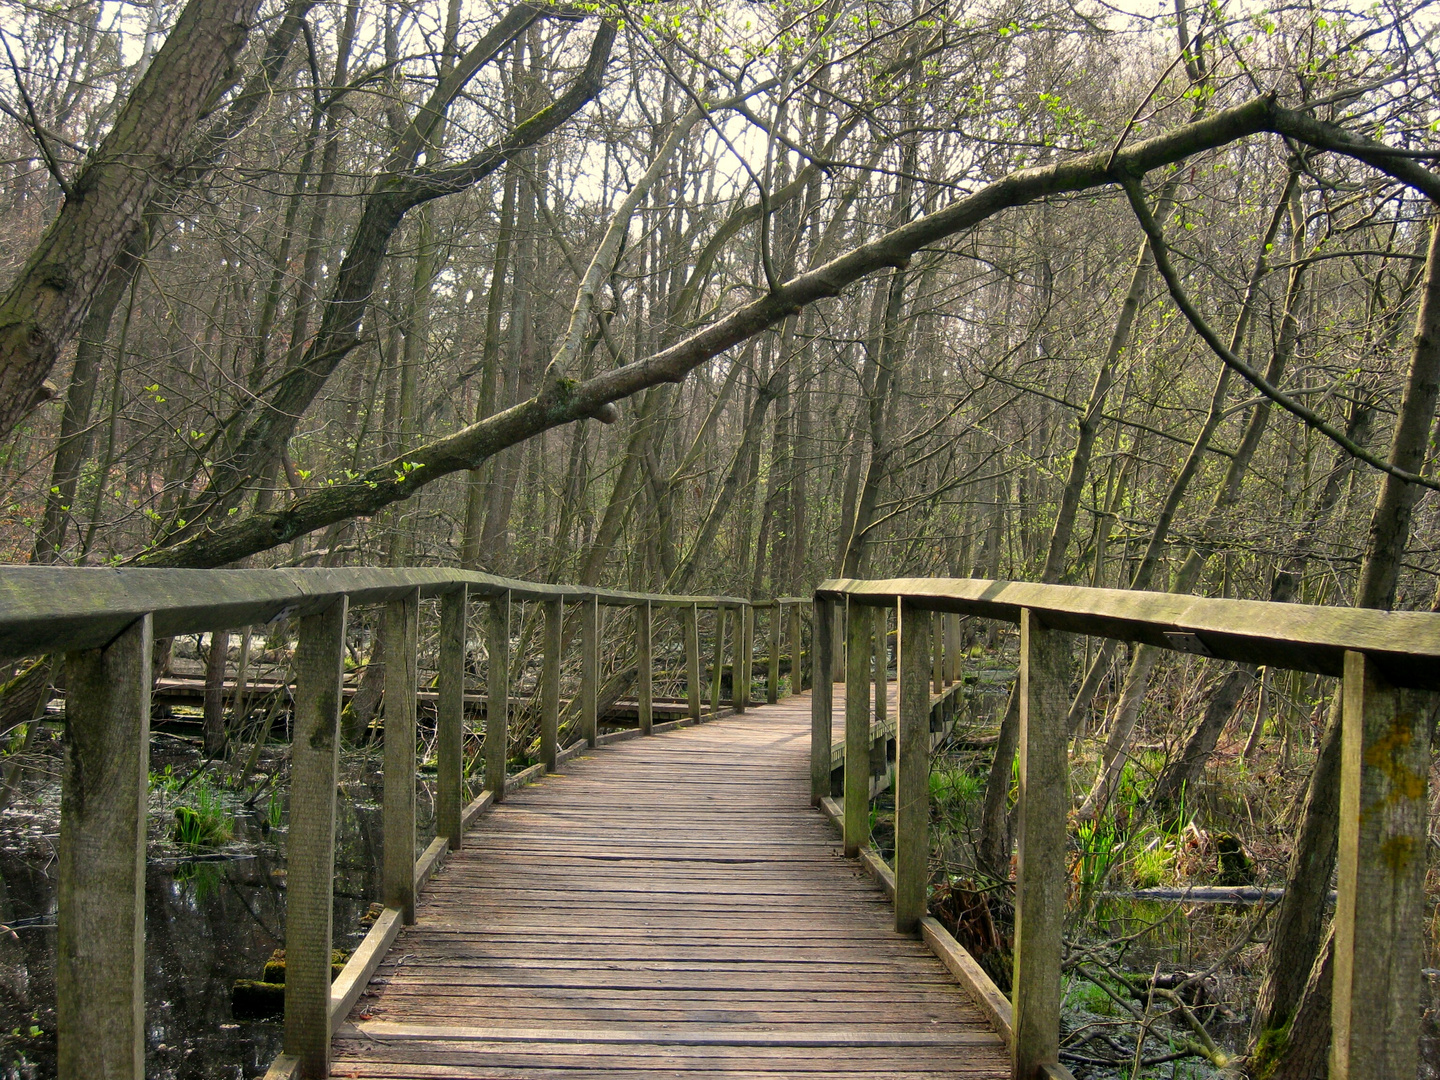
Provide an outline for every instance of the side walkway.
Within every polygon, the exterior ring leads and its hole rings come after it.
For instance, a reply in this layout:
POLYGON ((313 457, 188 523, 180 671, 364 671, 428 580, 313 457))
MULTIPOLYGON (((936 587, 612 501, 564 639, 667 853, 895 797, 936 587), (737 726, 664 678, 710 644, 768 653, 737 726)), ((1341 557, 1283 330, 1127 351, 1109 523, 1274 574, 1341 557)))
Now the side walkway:
POLYGON ((888 903, 870 879, 840 856, 838 838, 808 800, 809 696, 803 695, 708 724, 603 747, 510 797, 479 823, 422 894, 416 925, 404 930, 336 1039, 333 1073, 337 1077, 608 1078, 1002 1078, 1010 1073, 1004 1044, 923 944, 895 935, 888 903))

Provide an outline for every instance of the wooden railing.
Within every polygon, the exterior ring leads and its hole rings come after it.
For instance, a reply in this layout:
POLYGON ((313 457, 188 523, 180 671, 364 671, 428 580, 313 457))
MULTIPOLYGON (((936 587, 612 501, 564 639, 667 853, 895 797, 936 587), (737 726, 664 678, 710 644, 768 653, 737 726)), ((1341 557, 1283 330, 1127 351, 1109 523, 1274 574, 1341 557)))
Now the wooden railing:
POLYGON ((454 570, 392 569, 206 571, 0 567, 0 661, 55 652, 65 654, 67 752, 62 784, 57 950, 58 1067, 61 1080, 144 1077, 144 888, 152 650, 155 637, 218 632, 296 619, 287 874, 285 1052, 269 1075, 328 1076, 332 1027, 351 1009, 402 925, 414 921, 416 893, 478 815, 512 788, 605 741, 695 722, 720 713, 728 636, 734 712, 743 712, 750 700, 755 609, 770 608, 766 682, 769 701, 777 698, 783 624, 788 624, 793 687, 799 687, 803 599, 781 598, 761 604, 727 596, 670 596, 534 583, 454 570), (332 987, 332 892, 339 736, 347 619, 361 605, 384 605, 386 686, 381 915, 332 987), (420 600, 439 597, 436 839, 416 861, 416 703, 420 600), (535 601, 543 606, 542 660, 538 683, 541 763, 508 776, 512 601, 535 601), (638 728, 600 735, 601 607, 630 608, 634 616, 638 728), (487 606, 488 669, 483 791, 467 801, 463 769, 466 626, 472 600, 487 606), (653 720, 653 612, 677 609, 683 624, 687 718, 658 725, 653 720), (579 742, 559 745, 564 606, 578 609, 581 643, 579 742), (717 611, 707 713, 704 709, 698 611, 717 611))
POLYGON ((954 615, 978 616, 1019 625, 1019 788, 1013 1000, 1007 1001, 978 965, 947 939, 938 951, 994 1020, 1010 1046, 1015 1080, 1071 1075, 1059 1063, 1062 939, 1067 877, 1067 817, 1071 809, 1066 728, 1071 686, 1071 652, 1065 632, 1135 641, 1182 652, 1342 678, 1343 716, 1338 882, 1334 935, 1331 1076, 1380 1079, 1415 1075, 1422 986, 1430 731, 1440 680, 1440 614, 1343 609, 981 580, 828 580, 815 591, 811 799, 843 822, 845 854, 866 857, 875 727, 871 704, 876 609, 898 608, 895 851, 893 874, 870 854, 867 859, 893 892, 896 928, 937 942, 943 931, 927 914, 931 684, 942 670, 953 678, 959 661, 954 615), (843 646, 845 686, 843 809, 832 803, 832 685, 843 646))

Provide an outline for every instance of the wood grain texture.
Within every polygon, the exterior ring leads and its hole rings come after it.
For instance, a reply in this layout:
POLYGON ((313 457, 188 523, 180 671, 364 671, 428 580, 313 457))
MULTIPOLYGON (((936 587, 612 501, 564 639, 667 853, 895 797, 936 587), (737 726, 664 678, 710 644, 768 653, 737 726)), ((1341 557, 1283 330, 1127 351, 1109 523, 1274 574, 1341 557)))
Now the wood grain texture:
POLYGON ((464 803, 463 754, 464 724, 464 673, 468 607, 468 589, 463 586, 441 598, 440 637, 436 739, 437 774, 436 795, 436 814, 437 834, 446 837, 452 849, 459 849, 463 838, 461 819, 464 803))
POLYGON ((1010 1070, 1004 1043, 923 943, 894 934, 886 896, 841 854, 825 818, 809 808, 810 701, 803 694, 741 716, 601 747, 494 807, 462 851, 452 854, 421 898, 416 926, 405 928, 335 1040, 333 1075, 354 1077, 589 1078, 732 1077, 763 1078, 1002 1078, 1010 1070))
POLYGON ((338 766, 338 731, 347 611, 347 600, 342 596, 329 610, 302 618, 293 666, 296 681, 292 747, 286 925, 285 1053, 296 1057, 299 1076, 320 1077, 329 1075, 335 804, 338 766))
POLYGON ((95 1077, 140 1080, 144 1075, 144 917, 152 635, 151 618, 143 616, 106 648, 67 654, 65 668, 67 683, 65 762, 62 781, 56 965, 58 1073, 65 1080, 95 1077))
POLYGON ((385 906, 402 909, 407 923, 414 921, 414 870, 416 839, 415 815, 417 654, 419 589, 385 605, 386 632, 385 645, 387 688, 384 704, 385 728, 384 749, 383 848, 381 900, 385 906))

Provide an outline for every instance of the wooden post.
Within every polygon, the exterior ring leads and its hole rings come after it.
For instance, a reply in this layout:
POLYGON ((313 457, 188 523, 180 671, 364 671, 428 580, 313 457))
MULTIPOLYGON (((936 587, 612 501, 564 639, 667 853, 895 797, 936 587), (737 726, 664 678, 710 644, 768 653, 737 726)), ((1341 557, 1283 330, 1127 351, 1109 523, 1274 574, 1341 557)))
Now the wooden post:
POLYGON ((1066 818, 1070 806, 1066 723, 1069 701, 1069 659, 1066 644, 1058 633, 1045 629, 1031 609, 1021 609, 1021 635, 1018 835, 1019 843, 1015 924, 1013 1077, 1017 1080, 1034 1080, 1045 1075, 1043 1067, 1058 1062, 1060 1003, 1060 974, 1066 874, 1066 818))
MULTIPOLYGON (((813 655, 811 753, 811 805, 818 806, 831 792, 833 683, 833 628, 835 605, 833 601, 816 597, 813 602, 812 641, 813 655)), ((792 677, 795 669, 792 635, 792 677)))
POLYGON ((703 695, 698 627, 698 607, 693 604, 683 609, 683 629, 686 658, 686 681, 689 717, 694 720, 699 720, 702 714, 702 703, 703 695))
POLYGON ((946 681, 948 686, 961 678, 960 615, 953 613, 944 616, 945 633, 946 681))
POLYGON ((735 637, 732 653, 732 700, 736 714, 745 713, 750 699, 754 638, 754 610, 752 604, 744 603, 735 613, 735 637))
MULTIPOLYGON (((299 1058, 301 1075, 310 1079, 328 1076, 331 1047, 330 1015, 335 813, 347 598, 342 595, 328 610, 299 620, 299 639, 293 662, 295 685, 289 805, 290 826, 286 848, 286 974, 284 1051, 299 1058)), ((413 872, 413 843, 409 856, 413 872)), ((395 669, 387 669, 387 682, 395 669)))
POLYGON ((385 605, 386 694, 384 700, 384 793, 382 812, 383 846, 381 899, 384 906, 401 908, 405 924, 414 923, 415 899, 414 879, 415 843, 416 715, 417 689, 416 650, 417 645, 419 589, 385 605))
POLYGON ((714 627, 713 652, 710 693, 711 703, 711 716, 718 716, 721 700, 724 653, 725 607, 717 604, 714 627))
POLYGON ((935 612, 932 616, 932 638, 934 645, 932 652, 932 669, 933 693, 940 694, 944 688, 944 652, 943 613, 935 612))
POLYGON ((871 610, 848 599, 846 614, 846 713, 844 764, 844 853, 846 857, 857 857, 861 847, 868 843, 869 817, 871 698, 873 654, 871 610))
POLYGON ((59 848, 56 968, 58 1073, 62 1080, 98 1078, 144 1079, 144 903, 152 637, 152 619, 147 613, 104 648, 67 654, 65 665, 67 684, 65 744, 59 848))
POLYGON ((1349 650, 1344 666, 1337 893, 1334 927, 1331 1080, 1370 1080, 1414 1076, 1417 1070, 1423 949, 1430 744, 1428 719, 1435 704, 1434 694, 1391 687, 1368 656, 1349 650))
POLYGON ((461 821, 464 804, 463 757, 464 725, 464 671, 467 630, 468 587, 464 584, 443 596, 441 602, 436 744, 437 767, 436 796, 436 823, 437 835, 446 837, 451 851, 462 847, 463 833, 461 821))
POLYGON ((898 932, 909 934, 916 932, 921 917, 927 914, 930 733, 929 729, 930 613, 915 608, 912 603, 900 598, 898 605, 898 653, 897 675, 899 687, 895 805, 895 925, 898 932))
POLYGON ((581 601, 582 666, 581 673, 581 729, 588 746, 593 748, 597 745, 598 731, 599 647, 599 599, 593 596, 581 601))
MULTIPOLYGON (((805 686, 803 671, 802 628, 801 604, 790 604, 789 623, 790 678, 790 690, 792 694, 801 693, 805 686)), ((816 634, 812 628, 812 638, 816 634)), ((810 684, 814 685, 813 675, 810 684)))
POLYGON ((779 699, 781 629, 784 616, 784 606, 776 599, 769 608, 767 677, 766 682, 766 702, 774 705, 779 699))
POLYGON ((487 698, 485 735, 486 787, 493 792, 494 801, 498 803, 504 800, 509 744, 508 722, 509 698, 510 595, 508 591, 493 596, 488 603, 487 644, 489 659, 487 670, 487 698))
POLYGON ((541 705, 541 754, 547 773, 557 769, 559 716, 560 708, 561 658, 563 646, 563 600, 558 597, 544 601, 544 643, 540 683, 541 705))
POLYGON ((639 729, 643 735, 651 735, 653 727, 653 688, 652 615, 649 601, 636 604, 634 611, 636 625, 638 678, 637 683, 637 705, 639 729))
POLYGON ((874 717, 877 725, 883 725, 888 719, 888 631, 889 611, 885 608, 876 608, 872 614, 874 629, 872 650, 874 665, 874 717))

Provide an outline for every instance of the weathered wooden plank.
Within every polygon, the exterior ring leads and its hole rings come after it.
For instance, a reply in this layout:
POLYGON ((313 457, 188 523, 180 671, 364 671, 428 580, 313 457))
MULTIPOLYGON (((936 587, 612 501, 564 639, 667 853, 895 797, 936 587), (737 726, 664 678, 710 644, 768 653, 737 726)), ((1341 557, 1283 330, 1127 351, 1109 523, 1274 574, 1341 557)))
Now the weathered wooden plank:
POLYGON ((637 666, 637 693, 638 727, 642 735, 652 735, 653 723, 653 683, 652 621, 650 604, 646 602, 635 606, 635 623, 637 666))
POLYGON ((831 793, 831 765, 832 757, 834 636, 835 602, 818 598, 813 603, 813 682, 811 694, 811 727, 810 772, 812 805, 817 805, 831 793))
POLYGON ((337 1038, 337 1071, 365 1076, 564 1075, 807 1077, 925 1076, 998 1080, 1008 1072, 1004 1045, 934 957, 919 942, 894 935, 890 908, 872 884, 841 869, 822 819, 805 810, 808 746, 801 740, 812 709, 802 696, 712 724, 606 746, 509 799, 446 863, 423 897, 417 926, 406 928, 357 1007, 369 1019, 337 1038))
POLYGON ((1400 612, 1196 597, 1192 595, 983 580, 898 578, 879 580, 832 580, 821 583, 816 594, 849 598, 853 604, 892 605, 896 596, 907 596, 926 609, 975 615, 1018 624, 1023 609, 1033 610, 1046 626, 1059 631, 1105 636, 1227 659, 1341 677, 1347 649, 1366 653, 1390 682, 1396 686, 1440 690, 1440 613, 1400 612))
POLYGON ((806 687, 803 643, 802 636, 802 604, 798 602, 791 602, 787 604, 789 612, 789 625, 788 636, 791 664, 789 685, 791 695, 798 694, 806 687))
POLYGON ((504 593, 491 597, 487 605, 487 709, 485 727, 486 788, 494 792, 496 803, 503 801, 506 789, 506 775, 509 747, 510 617, 510 594, 504 593))
POLYGON ((152 636, 151 618, 143 616, 106 647, 66 655, 66 729, 59 849, 56 957, 57 1065, 62 1080, 97 1077, 136 1080, 144 1078, 144 902, 152 636))
POLYGON ((732 698, 735 713, 742 714, 747 710, 750 700, 752 683, 751 679, 754 643, 754 609, 749 603, 740 605, 736 612, 736 638, 733 651, 732 698))
POLYGON ((459 850, 463 841, 462 815, 464 806, 463 771, 465 648, 468 620, 468 587, 463 586, 441 598, 440 639, 436 740, 437 771, 436 792, 436 834, 446 838, 452 850, 459 850))
POLYGON ((846 674, 844 772, 844 855, 853 859, 869 841, 869 818, 871 739, 871 693, 873 654, 871 609, 858 604, 846 606, 846 674))
POLYGON ((681 610, 686 660, 686 692, 689 717, 693 720, 699 721, 702 713, 702 683, 699 639, 698 632, 698 610, 693 604, 681 610))
POLYGON ((598 603, 592 600, 583 602, 580 606, 582 649, 581 682, 581 713, 580 722, 581 734, 590 748, 595 747, 598 734, 598 715, 600 626, 599 621, 600 616, 598 603))
POLYGON ((390 602, 385 608, 385 650, 386 672, 384 763, 384 794, 382 812, 383 846, 381 880, 382 904, 403 910, 407 924, 414 921, 415 899, 414 879, 415 843, 416 702, 419 591, 413 590, 403 597, 390 602))
POLYGON ((1331 1077, 1335 1080, 1368 1080, 1415 1075, 1417 1069, 1422 979, 1430 745, 1429 720, 1435 704, 1433 693, 1393 688, 1366 655, 1354 652, 1346 654, 1343 699, 1337 898, 1334 928, 1331 1077))
POLYGON ((541 713, 541 755, 546 771, 553 772, 558 766, 558 733, 560 708, 561 664, 563 645, 563 602, 558 599, 544 601, 544 633, 542 666, 540 679, 541 713))
POLYGON ((930 692, 930 614, 902 601, 899 615, 898 726, 895 804, 895 924, 898 932, 915 934, 921 917, 926 914, 929 873, 929 852, 930 692))
POLYGON ((602 604, 624 606, 648 600, 653 606, 684 607, 697 603, 740 603, 739 598, 666 595, 537 583, 454 569, 381 568, 221 570, 0 566, 0 660, 60 650, 79 650, 103 647, 142 615, 153 612, 153 632, 160 637, 268 623, 284 617, 298 617, 324 610, 343 593, 352 607, 388 603, 418 589, 423 597, 437 597, 465 583, 475 599, 509 592, 515 600, 560 599, 575 603, 590 597, 602 604))
POLYGON ((331 985, 335 800, 338 768, 338 727, 341 698, 347 601, 342 595, 328 610, 301 618, 298 643, 293 663, 296 683, 291 757, 290 826, 287 842, 285 1052, 297 1058, 300 1076, 327 1077, 330 1063, 330 989, 331 985))
POLYGON ((1066 875, 1066 818, 1070 807, 1066 720, 1069 702, 1069 649, 1060 634, 1045 627, 1036 613, 1026 609, 1021 618, 1020 714, 1018 827, 1019 845, 1016 889, 1013 1071, 1015 1080, 1035 1080, 1042 1067, 1058 1060, 1061 988, 1060 978, 1066 875))

